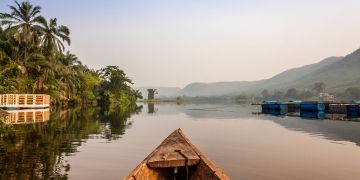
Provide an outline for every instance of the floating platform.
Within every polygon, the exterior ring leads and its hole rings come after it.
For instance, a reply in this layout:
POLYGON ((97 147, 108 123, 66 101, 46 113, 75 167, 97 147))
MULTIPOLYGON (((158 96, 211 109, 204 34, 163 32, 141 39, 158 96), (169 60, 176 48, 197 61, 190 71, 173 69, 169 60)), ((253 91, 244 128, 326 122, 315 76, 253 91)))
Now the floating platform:
POLYGON ((0 108, 13 109, 27 109, 44 108, 48 108, 50 105, 50 96, 45 94, 0 94, 0 108))
POLYGON ((359 104, 342 104, 338 103, 340 104, 329 104, 329 113, 338 114, 345 114, 349 117, 347 118, 357 118, 359 115, 360 114, 359 109, 359 104))
POLYGON ((303 102, 301 103, 300 104, 300 111, 325 111, 325 105, 324 103, 314 102, 303 102))
POLYGON ((346 115, 347 113, 347 118, 351 119, 356 118, 358 118, 360 114, 360 109, 358 104, 348 104, 346 108, 347 110, 346 115))
POLYGON ((300 111, 300 103, 294 102, 287 102, 284 104, 288 106, 287 107, 288 112, 296 112, 300 111))
POLYGON ((277 101, 266 101, 265 103, 261 104, 262 109, 265 110, 276 110, 287 111, 288 106, 285 104, 281 102, 277 101))

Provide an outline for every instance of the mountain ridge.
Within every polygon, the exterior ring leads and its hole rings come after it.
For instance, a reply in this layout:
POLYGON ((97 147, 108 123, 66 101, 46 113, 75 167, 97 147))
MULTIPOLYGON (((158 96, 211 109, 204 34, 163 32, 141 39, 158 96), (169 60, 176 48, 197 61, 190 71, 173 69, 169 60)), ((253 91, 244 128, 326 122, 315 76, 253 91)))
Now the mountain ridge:
POLYGON ((254 95, 259 94, 265 89, 272 91, 279 90, 283 92, 290 88, 295 88, 299 90, 307 90, 312 89, 314 83, 319 82, 324 82, 326 86, 326 90, 331 93, 335 93, 344 92, 346 88, 353 87, 360 87, 360 49, 358 49, 345 56, 331 56, 316 63, 301 66, 289 69, 275 75, 267 79, 252 81, 231 81, 209 82, 195 82, 189 84, 183 88, 174 89, 166 95, 173 97, 177 96, 198 97, 223 96, 226 95, 232 96, 244 94, 254 95))
POLYGON ((289 88, 282 84, 298 80, 305 76, 321 69, 329 66, 339 61, 345 57, 337 57, 333 56, 324 59, 320 62, 306 65, 299 67, 289 69, 277 74, 270 78, 254 81, 229 81, 209 83, 201 83, 199 82, 191 83, 179 91, 176 95, 179 96, 187 96, 191 97, 202 96, 211 96, 230 95, 234 95, 244 93, 260 93, 263 89, 267 89, 272 90, 289 88), (281 85, 281 88, 278 87, 281 85))

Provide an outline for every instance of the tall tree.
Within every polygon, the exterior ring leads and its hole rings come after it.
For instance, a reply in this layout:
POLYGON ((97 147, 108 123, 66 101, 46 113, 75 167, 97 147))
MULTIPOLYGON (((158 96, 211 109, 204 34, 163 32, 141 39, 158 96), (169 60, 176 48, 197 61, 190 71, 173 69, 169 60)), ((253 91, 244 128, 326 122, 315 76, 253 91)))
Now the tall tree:
POLYGON ((123 70, 119 69, 119 67, 117 66, 108 66, 105 68, 101 69, 101 74, 103 78, 107 81, 108 81, 108 86, 111 91, 113 91, 114 94, 118 94, 121 90, 125 90, 125 89, 129 88, 129 84, 133 84, 131 80, 127 77, 123 70))
POLYGON ((155 94, 157 94, 157 89, 147 89, 148 93, 148 100, 154 100, 155 94))
POLYGON ((288 89, 288 90, 285 96, 288 98, 298 98, 298 92, 295 88, 292 88, 288 89))
POLYGON ((129 105, 134 106, 137 98, 141 98, 141 93, 132 89, 132 82, 121 69, 116 66, 109 66, 99 71, 92 70, 82 64, 75 55, 68 52, 64 54, 65 44, 70 45, 70 30, 65 26, 59 25, 56 18, 46 20, 40 14, 41 7, 32 5, 29 1, 19 2, 15 1, 15 5, 9 7, 11 12, 7 13, 0 13, 0 93, 45 93, 51 95, 52 103, 66 105, 67 101, 72 104, 79 103, 91 103, 104 98, 109 99, 110 104, 128 106, 129 105))
POLYGON ((68 27, 61 25, 57 25, 57 18, 53 18, 48 21, 45 19, 43 19, 39 22, 43 25, 42 30, 43 34, 41 42, 43 46, 47 51, 48 52, 61 52, 65 50, 65 46, 64 46, 63 42, 66 42, 69 46, 70 44, 70 36, 69 38, 70 31, 68 27))
POLYGON ((316 82, 315 84, 314 82, 313 89, 314 90, 318 93, 326 92, 325 91, 325 83, 323 82, 316 82))
POLYGON ((41 31, 42 27, 39 24, 45 20, 40 14, 41 6, 33 6, 29 1, 25 1, 20 4, 16 0, 15 2, 16 6, 8 6, 13 11, 10 13, 0 13, 1 26, 8 26, 7 30, 12 32, 16 40, 23 49, 23 59, 26 64, 29 57, 28 52, 31 47, 39 43, 39 36, 41 36, 41 31))

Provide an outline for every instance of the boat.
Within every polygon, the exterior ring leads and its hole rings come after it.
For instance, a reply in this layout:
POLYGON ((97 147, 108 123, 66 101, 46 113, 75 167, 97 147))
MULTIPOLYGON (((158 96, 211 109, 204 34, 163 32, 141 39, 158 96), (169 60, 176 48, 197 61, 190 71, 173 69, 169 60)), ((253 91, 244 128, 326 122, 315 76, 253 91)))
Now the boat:
POLYGON ((177 179, 200 180, 226 180, 230 178, 203 154, 183 133, 181 129, 177 129, 172 133, 151 153, 126 177, 123 179, 130 180, 157 179, 177 179))

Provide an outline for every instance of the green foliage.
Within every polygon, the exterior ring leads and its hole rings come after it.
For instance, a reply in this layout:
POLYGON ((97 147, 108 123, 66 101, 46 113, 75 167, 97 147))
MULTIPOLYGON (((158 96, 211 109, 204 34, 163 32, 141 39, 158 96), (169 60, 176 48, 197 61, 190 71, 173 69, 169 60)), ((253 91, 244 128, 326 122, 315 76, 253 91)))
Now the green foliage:
POLYGON ((99 73, 102 79, 102 80, 99 87, 99 91, 101 99, 100 98, 101 102, 113 106, 120 106, 125 107, 130 106, 134 106, 137 99, 138 98, 142 98, 141 94, 137 91, 133 90, 130 85, 132 85, 132 81, 127 77, 125 73, 116 66, 107 66, 107 67, 100 70, 99 73))
POLYGON ((10 6, 11 13, 0 13, 0 93, 45 93, 51 95, 53 104, 65 105, 72 104, 95 104, 99 101, 105 101, 104 104, 111 104, 127 106, 135 103, 136 99, 142 97, 140 91, 134 91, 131 87, 132 82, 121 69, 116 66, 109 66, 99 71, 92 70, 82 64, 76 56, 69 52, 64 52, 65 48, 64 43, 70 46, 70 31, 68 27, 61 25, 57 25, 57 18, 46 19, 40 15, 41 7, 33 5, 27 1, 21 3, 15 2, 16 6, 10 6))
POLYGON ((295 88, 292 88, 288 89, 288 90, 285 96, 289 98, 298 98, 298 92, 295 88))

